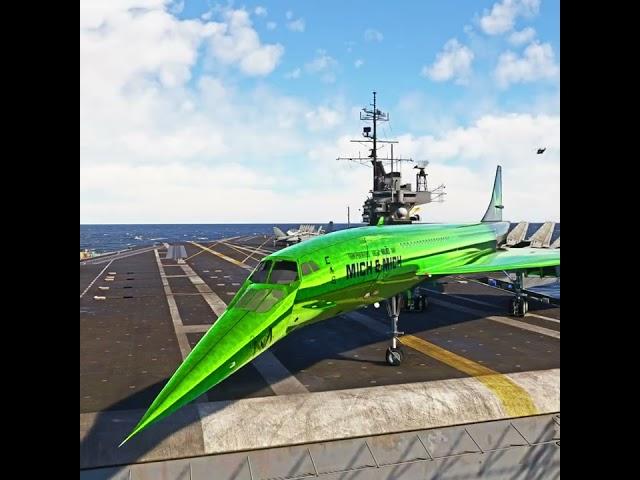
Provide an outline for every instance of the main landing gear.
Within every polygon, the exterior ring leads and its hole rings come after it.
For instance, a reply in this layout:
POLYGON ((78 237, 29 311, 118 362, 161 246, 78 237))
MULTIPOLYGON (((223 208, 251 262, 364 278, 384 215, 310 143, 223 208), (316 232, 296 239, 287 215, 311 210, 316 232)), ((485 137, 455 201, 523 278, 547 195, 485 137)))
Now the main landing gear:
POLYGON ((420 293, 418 289, 414 288, 408 290, 402 294, 403 298, 401 308, 402 311, 413 312, 423 312, 427 308, 428 304, 428 300, 426 296, 420 293))
POLYGON ((522 272, 518 272, 516 275, 516 279, 514 283, 515 297, 511 301, 510 307, 510 311, 511 315, 518 317, 524 317, 528 311, 528 301, 526 297, 522 293, 522 287, 524 283, 524 276, 522 272))
POLYGON ((397 330, 399 316, 402 306, 403 294, 398 294, 385 301, 387 309, 387 311, 392 323, 392 345, 386 350, 386 360, 389 365, 396 366, 400 365, 402 363, 404 356, 404 352, 398 345, 398 337, 404 333, 397 330))

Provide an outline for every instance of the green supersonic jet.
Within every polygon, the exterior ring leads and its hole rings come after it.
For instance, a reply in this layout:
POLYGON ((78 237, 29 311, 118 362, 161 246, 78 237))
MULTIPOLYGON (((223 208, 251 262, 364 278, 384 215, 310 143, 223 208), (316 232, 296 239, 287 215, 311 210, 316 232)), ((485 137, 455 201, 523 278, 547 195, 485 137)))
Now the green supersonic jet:
POLYGON ((237 371, 276 342, 298 328, 373 304, 378 307, 380 301, 386 301, 392 328, 391 344, 386 353, 387 362, 392 365, 399 365, 404 355, 397 343, 398 335, 397 324, 401 306, 402 294, 426 280, 433 280, 446 275, 507 271, 516 272, 515 295, 511 308, 514 315, 525 315, 528 303, 521 291, 523 275, 531 273, 543 275, 555 273, 560 261, 559 249, 504 248, 510 222, 502 222, 502 200, 501 167, 498 165, 490 204, 481 222, 469 224, 420 224, 371 226, 342 230, 314 238, 285 248, 265 257, 244 283, 224 312, 203 337, 173 375, 125 441, 151 424, 165 417, 198 397, 237 371))

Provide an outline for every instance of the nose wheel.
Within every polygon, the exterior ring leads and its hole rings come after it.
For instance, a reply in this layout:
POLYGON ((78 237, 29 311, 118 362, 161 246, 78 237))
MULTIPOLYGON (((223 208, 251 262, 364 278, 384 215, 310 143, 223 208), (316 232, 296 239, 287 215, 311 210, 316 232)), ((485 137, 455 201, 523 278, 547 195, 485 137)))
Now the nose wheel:
POLYGON ((398 337, 405 333, 399 331, 397 329, 402 300, 402 295, 396 295, 385 301, 386 303, 387 310, 392 326, 392 345, 387 349, 385 357, 387 363, 392 366, 397 366, 401 364, 404 358, 404 352, 398 345, 398 337))
POLYGON ((397 348, 389 347, 386 351, 386 360, 389 365, 393 366, 397 366, 401 364, 404 358, 404 353, 401 348, 397 348))

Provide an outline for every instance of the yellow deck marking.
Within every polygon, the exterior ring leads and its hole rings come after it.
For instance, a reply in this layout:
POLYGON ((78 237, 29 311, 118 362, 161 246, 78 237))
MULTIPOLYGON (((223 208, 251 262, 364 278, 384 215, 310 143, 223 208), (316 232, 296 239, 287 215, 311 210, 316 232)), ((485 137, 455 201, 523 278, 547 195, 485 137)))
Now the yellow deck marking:
POLYGON ((466 358, 412 335, 405 335, 399 338, 401 343, 469 375, 474 377, 481 382, 493 392, 501 402, 506 412, 512 416, 525 416, 537 414, 537 409, 529 393, 506 376, 466 358))
POLYGON ((243 260, 243 262, 247 260, 252 257, 255 253, 257 253, 259 249, 267 243, 270 239, 271 238, 267 238, 267 240, 266 240, 249 255, 243 260))
MULTIPOLYGON (((223 244, 230 247, 235 249, 240 253, 245 254, 248 252, 253 254, 255 250, 243 246, 232 243, 223 242, 223 244)), ((265 250, 266 249, 259 248, 258 252, 263 254, 266 255, 273 253, 273 252, 265 250)))
MULTIPOLYGON (((226 240, 230 240, 238 237, 230 237, 228 238, 222 239, 215 241, 210 245, 209 244, 209 248, 226 240)), ((206 251, 206 250, 203 249, 190 256, 185 259, 185 261, 189 260, 198 255, 206 251)), ((191 242, 189 243, 194 243, 195 245, 195 242, 191 242)))
POLYGON ((227 256, 221 253, 204 246, 194 241, 190 241, 190 243, 200 248, 225 260, 247 270, 252 271, 253 268, 237 260, 227 256))

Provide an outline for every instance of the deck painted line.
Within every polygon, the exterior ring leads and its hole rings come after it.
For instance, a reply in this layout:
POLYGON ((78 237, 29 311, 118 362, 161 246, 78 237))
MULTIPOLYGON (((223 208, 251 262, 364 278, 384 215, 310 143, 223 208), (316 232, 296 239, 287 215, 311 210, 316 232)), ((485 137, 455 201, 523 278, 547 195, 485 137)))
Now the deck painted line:
MULTIPOLYGON (((380 386, 352 389, 202 403, 197 406, 202 420, 206 455, 210 454, 285 446, 443 427, 495 420, 513 418, 496 398, 492 391, 474 377, 465 378, 380 386), (255 420, 258 411, 260 420, 255 420)), ((540 414, 556 413, 560 411, 560 369, 537 371, 508 374, 509 381, 529 392, 540 414)))
POLYGON ((516 417, 534 415, 538 413, 536 406, 528 392, 504 375, 475 362, 413 335, 404 335, 399 339, 402 344, 410 347, 422 353, 469 375, 481 382, 494 393, 501 402, 508 415, 516 417))
MULTIPOLYGON (((236 243, 229 243, 225 242, 224 244, 233 248, 237 250, 241 253, 244 254, 249 253, 253 253, 253 249, 245 246, 234 244, 236 243)), ((264 255, 267 255, 274 252, 268 251, 263 248, 258 247, 258 253, 260 253, 264 255)))
POLYGON ((91 258, 81 261, 83 265, 98 265, 103 263, 126 258, 148 252, 152 251, 155 247, 146 247, 132 252, 128 251, 122 253, 108 254, 105 259, 97 258, 91 259, 91 258))
POLYGON ((112 259, 100 272, 90 283, 86 288, 80 295, 80 298, 82 298, 93 285, 96 281, 104 272, 111 264, 114 260, 112 259))
POLYGON ((203 295, 199 292, 195 292, 183 293, 177 292, 179 293, 171 293, 170 295, 175 297, 176 296, 199 296, 203 295))
MULTIPOLYGON (((430 289, 422 287, 421 290, 431 293, 440 295, 444 295, 455 298, 465 301, 481 305, 488 306, 496 308, 501 308, 496 305, 491 303, 473 299, 471 299, 458 295, 445 292, 440 292, 430 289)), ((560 320, 538 314, 529 312, 524 316, 530 316, 538 318, 556 323, 560 323, 560 320)))
POLYGON ((277 358, 274 354, 267 350, 252 361, 253 365, 269 385, 276 395, 286 395, 304 393, 308 393, 308 389, 294 376, 288 370, 277 358))
POLYGON ((528 313, 524 316, 530 316, 549 321, 560 324, 560 320, 534 313, 526 312, 528 313))
MULTIPOLYGON (((404 335, 399 338, 401 343, 476 379, 488 388, 499 401, 507 414, 513 416, 524 416, 533 415, 538 413, 536 406, 528 392, 510 380, 507 376, 420 338, 412 335, 404 335)), ((382 334, 389 335, 388 329, 380 322, 359 312, 350 312, 344 316, 357 322, 382 334)))
MULTIPOLYGON (((253 253, 253 250, 226 242, 222 242, 221 244, 230 248, 243 255, 245 255, 248 253, 253 253)), ((263 255, 263 256, 266 255, 261 249, 259 253, 263 255)), ((259 262, 259 259, 252 259, 254 260, 259 262)))
MULTIPOLYGON (((236 238, 238 237, 230 237, 227 239, 222 239, 215 241, 209 245, 209 248, 223 242, 223 240, 227 240, 236 238)), ((186 258, 185 257, 185 261, 189 260, 202 253, 207 250, 201 250, 186 258)), ((188 243, 196 244, 192 241, 188 243)))
POLYGON ((203 333, 208 331, 212 326, 212 324, 202 324, 200 325, 184 325, 181 329, 182 332, 187 333, 203 333))
POLYGON ((510 318, 497 316, 486 315, 486 312, 483 312, 473 309, 437 299, 430 299, 431 303, 462 312, 480 316, 481 317, 500 323, 548 336, 553 338, 560 339, 560 332, 536 325, 531 324, 510 318))
POLYGON ((168 305, 169 306, 170 314, 174 328, 183 361, 187 357, 191 350, 187 337, 182 330, 183 324, 175 299, 165 275, 164 269, 159 256, 158 249, 154 250, 156 260, 168 305))
POLYGON ((242 261, 245 262, 250 258, 256 253, 257 253, 260 248, 266 244, 269 240, 269 238, 267 238, 264 242, 253 251, 254 252, 250 254, 242 261))
MULTIPOLYGON (((223 259, 231 263, 244 269, 252 272, 254 268, 247 265, 239 261, 221 253, 204 246, 196 242, 191 241, 190 243, 202 249, 202 251, 206 251, 223 259)), ((194 256, 190 257, 191 258, 194 256)))
POLYGON ((193 284, 216 315, 218 318, 222 315, 226 309, 226 304, 221 299, 188 264, 181 265, 183 270, 193 284))

